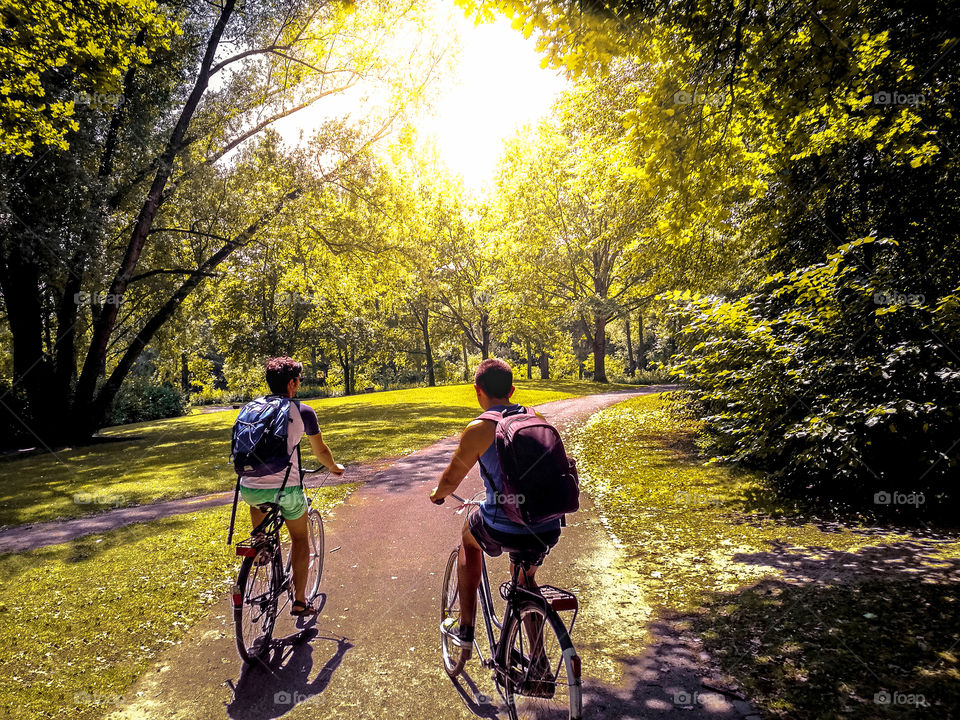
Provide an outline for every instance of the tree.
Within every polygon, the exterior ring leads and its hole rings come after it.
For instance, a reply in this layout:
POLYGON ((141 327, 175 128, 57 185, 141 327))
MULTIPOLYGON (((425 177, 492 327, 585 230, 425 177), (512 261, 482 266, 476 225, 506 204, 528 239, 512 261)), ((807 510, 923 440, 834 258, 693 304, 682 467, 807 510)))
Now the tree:
POLYGON ((515 240, 514 253, 527 256, 526 265, 534 269, 541 285, 578 321, 594 352, 594 380, 605 383, 606 328, 610 322, 646 302, 654 291, 650 288, 660 273, 659 236, 657 225, 658 188, 638 181, 624 171, 625 164, 616 141, 618 108, 635 89, 626 81, 616 84, 585 83, 566 96, 558 110, 558 122, 541 124, 537 131, 518 138, 508 152, 500 172, 500 189, 504 196, 502 215, 515 240))
POLYGON ((192 9, 191 21, 167 53, 157 50, 148 66, 130 66, 123 77, 123 103, 107 109, 83 108, 78 130, 67 136, 71 151, 51 152, 31 164, 16 155, 0 158, 0 175, 5 179, 0 228, 0 250, 4 259, 0 282, 13 339, 14 379, 25 388, 36 433, 51 443, 87 437, 98 428, 115 394, 140 353, 195 289, 237 250, 257 240, 284 211, 336 177, 366 148, 384 136, 398 111, 358 129, 349 148, 321 134, 310 155, 286 163, 268 141, 260 154, 247 148, 272 124, 327 97, 347 90, 369 76, 408 101, 417 97, 437 57, 415 57, 403 74, 391 72, 391 59, 380 52, 403 12, 369 3, 352 8, 334 2, 284 5, 281 13, 274 4, 247 3, 240 7, 228 0, 220 8, 201 3, 192 9), (121 308, 126 297, 137 296, 138 303, 121 308), (90 307, 89 323, 80 311, 90 307), (188 190, 200 195, 195 204, 188 190))

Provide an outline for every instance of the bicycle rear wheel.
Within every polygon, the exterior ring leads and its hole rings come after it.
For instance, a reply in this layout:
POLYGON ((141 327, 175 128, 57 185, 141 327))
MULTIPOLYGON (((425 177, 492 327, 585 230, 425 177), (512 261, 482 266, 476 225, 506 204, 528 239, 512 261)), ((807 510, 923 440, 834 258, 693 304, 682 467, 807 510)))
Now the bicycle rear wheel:
MULTIPOLYGON (((307 575, 305 596, 308 603, 315 599, 319 591, 323 567, 325 547, 324 542, 324 528, 321 514, 311 507, 307 512, 309 551, 308 571, 307 575)), ((286 572, 288 578, 293 582, 292 567, 292 550, 287 553, 286 572)))
POLYGON ((500 656, 506 658, 505 671, 498 679, 503 689, 508 710, 512 718, 536 720, 551 718, 577 720, 581 718, 582 697, 581 693, 580 662, 564 623, 555 612, 546 610, 543 604, 533 600, 520 601, 518 610, 504 630, 502 638, 506 651, 500 656))
POLYGON ((275 560, 265 550, 256 557, 245 557, 241 565, 233 595, 235 632, 238 651, 244 661, 250 663, 266 654, 269 650, 277 614, 278 591, 276 586, 279 581, 275 576, 275 560))
MULTIPOLYGON (((457 565, 459 552, 456 548, 449 556, 444 573, 441 595, 441 627, 447 623, 458 625, 460 618, 460 608, 457 565)), ((455 677, 461 673, 467 658, 460 647, 453 643, 449 637, 441 629, 441 645, 444 669, 450 677, 455 677)))

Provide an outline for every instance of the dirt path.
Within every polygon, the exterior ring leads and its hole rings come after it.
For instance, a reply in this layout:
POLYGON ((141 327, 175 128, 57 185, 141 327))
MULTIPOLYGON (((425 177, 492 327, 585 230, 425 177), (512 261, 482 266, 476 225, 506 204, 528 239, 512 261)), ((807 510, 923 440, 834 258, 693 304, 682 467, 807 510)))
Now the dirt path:
MULTIPOLYGON (((439 589, 444 560, 457 542, 462 520, 447 507, 432 506, 426 498, 454 447, 457 438, 447 438, 376 474, 328 516, 325 524, 327 555, 322 586, 324 607, 317 619, 306 624, 311 641, 282 645, 266 665, 244 668, 235 651, 230 601, 224 597, 209 617, 196 625, 188 639, 167 653, 125 696, 125 704, 110 716, 111 720, 223 718, 441 718, 499 717, 497 706, 475 700, 481 695, 495 696, 487 672, 468 664, 477 688, 455 687, 441 670, 438 639, 439 589)), ((749 705, 702 691, 700 680, 709 674, 701 657, 684 645, 661 644, 647 655, 639 646, 640 622, 649 615, 638 583, 630 580, 596 512, 588 506, 574 516, 542 572, 544 581, 575 589, 580 595, 582 616, 573 635, 583 658, 586 682, 585 717, 742 718, 750 715, 749 705), (676 693, 701 690, 698 706, 690 710, 675 703, 676 693)), ((633 391, 559 401, 539 409, 564 432, 600 409, 641 393, 633 391)), ((482 487, 475 469, 461 487, 465 492, 482 487)), ((278 628, 278 637, 298 632, 287 617, 278 628)), ((492 582, 505 574, 502 561, 490 565, 492 582)))

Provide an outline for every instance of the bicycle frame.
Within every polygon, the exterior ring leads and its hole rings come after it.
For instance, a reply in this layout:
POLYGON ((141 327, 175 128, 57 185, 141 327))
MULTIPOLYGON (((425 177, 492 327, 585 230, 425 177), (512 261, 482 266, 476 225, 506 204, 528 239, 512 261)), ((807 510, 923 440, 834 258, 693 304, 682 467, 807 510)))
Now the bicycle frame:
POLYGON ((554 613, 549 601, 542 596, 518 584, 520 566, 514 566, 512 581, 513 589, 506 599, 506 606, 502 620, 498 619, 493 603, 485 557, 482 557, 481 570, 481 583, 478 591, 480 606, 488 641, 490 654, 488 660, 484 659, 477 640, 474 644, 479 659, 483 665, 498 671, 502 670, 505 664, 500 656, 501 652, 500 642, 503 638, 497 638, 494 631, 494 626, 502 634, 503 630, 509 623, 514 612, 514 607, 520 599, 530 599, 543 606, 545 613, 554 613))

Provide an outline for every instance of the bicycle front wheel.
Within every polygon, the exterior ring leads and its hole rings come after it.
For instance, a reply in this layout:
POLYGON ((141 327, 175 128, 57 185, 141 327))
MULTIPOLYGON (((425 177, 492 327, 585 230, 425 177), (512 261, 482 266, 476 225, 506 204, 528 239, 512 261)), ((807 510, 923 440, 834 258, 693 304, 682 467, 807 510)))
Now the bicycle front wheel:
POLYGON ((547 610, 542 603, 532 600, 522 601, 503 633, 503 647, 504 669, 498 679, 504 691, 504 697, 511 716, 518 719, 568 718, 572 720, 580 720, 582 703, 580 669, 580 662, 564 623, 555 612, 547 610))
MULTIPOLYGON (((324 560, 324 528, 321 514, 311 507, 307 512, 309 556, 307 574, 305 585, 305 596, 308 603, 313 601, 319 592, 324 560)), ((286 567, 286 575, 292 580, 292 550, 287 554, 286 567)))
POLYGON ((310 551, 306 589, 306 597, 309 602, 316 598, 319 591, 324 561, 324 530, 322 518, 319 512, 311 508, 309 511, 308 520, 310 551))
MULTIPOLYGON (((445 568, 441 593, 441 628, 447 625, 458 627, 460 619, 460 606, 458 586, 458 574, 457 567, 459 550, 455 548, 450 555, 445 568)), ((446 633, 441 630, 441 645, 444 669, 450 677, 455 677, 462 671, 467 658, 460 647, 453 643, 446 633)))
POLYGON ((275 561, 265 550, 255 557, 246 557, 242 562, 233 596, 235 631, 238 652, 244 661, 250 663, 266 654, 269 650, 277 614, 278 591, 276 587, 278 580, 275 576, 274 567, 275 561))

